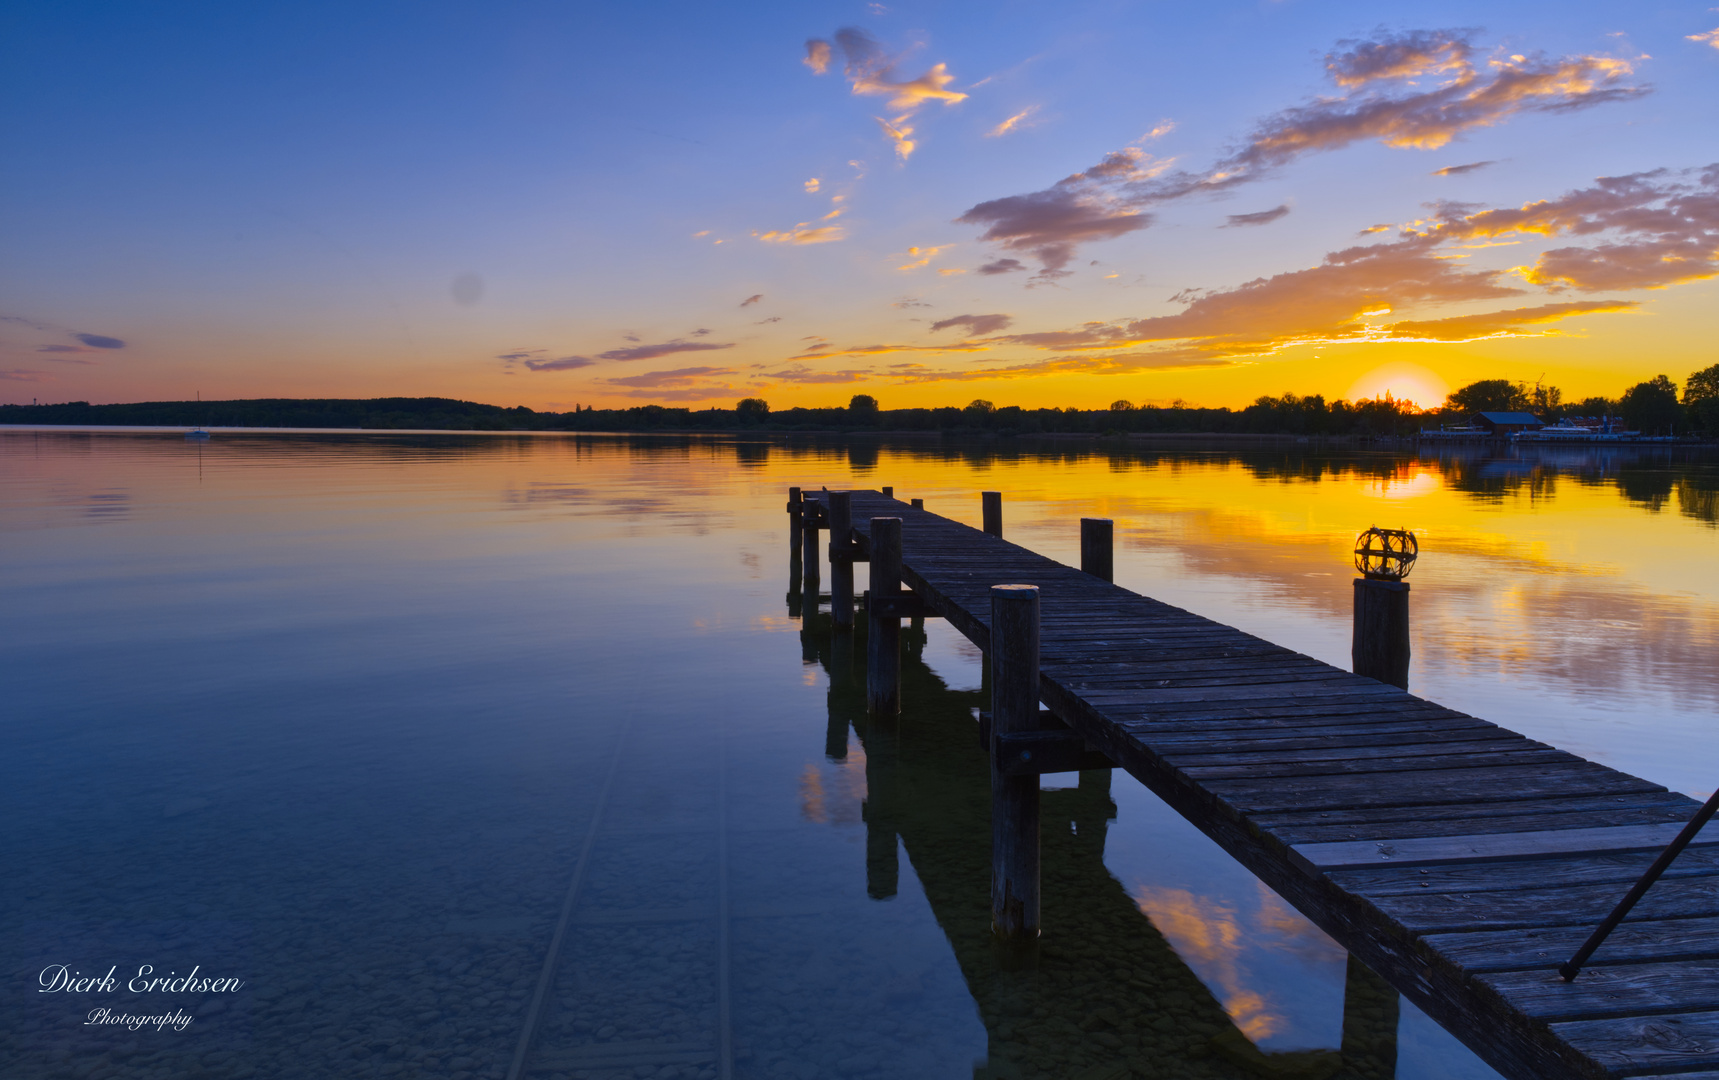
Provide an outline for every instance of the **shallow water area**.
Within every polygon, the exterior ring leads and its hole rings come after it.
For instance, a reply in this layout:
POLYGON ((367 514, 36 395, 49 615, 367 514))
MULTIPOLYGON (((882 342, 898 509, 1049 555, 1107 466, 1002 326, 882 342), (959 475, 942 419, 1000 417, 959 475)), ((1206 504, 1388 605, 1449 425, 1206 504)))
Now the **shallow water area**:
POLYGON ((799 608, 789 577, 787 487, 880 487, 976 525, 981 488, 1005 492, 1005 536, 1065 562, 1076 562, 1079 516, 1116 519, 1118 583, 1346 667, 1353 534, 1371 524, 1416 528, 1414 692, 1697 796, 1719 783, 1712 733, 1719 624, 1714 463, 1661 450, 1486 455, 1146 449, 1109 443, 1031 445, 369 433, 300 435, 0 432, 0 528, 6 536, 0 827, 12 867, 0 889, 5 1077, 997 1077, 1248 1076, 1247 1051, 1285 1067, 1342 1051, 1341 1076, 1488 1077, 1491 1071, 1409 1006, 1383 993, 1322 933, 1122 772, 1045 778, 1045 938, 1037 967, 1011 966, 989 946, 989 777, 972 718, 981 703, 979 653, 937 619, 905 630, 903 715, 886 723, 865 716, 863 642, 833 633, 826 613, 799 608), (125 985, 146 964, 159 974, 242 979, 233 992, 133 992, 125 985), (56 965, 117 980, 115 990, 41 992, 41 974, 56 965), (190 1022, 90 1023, 96 1010, 190 1022))

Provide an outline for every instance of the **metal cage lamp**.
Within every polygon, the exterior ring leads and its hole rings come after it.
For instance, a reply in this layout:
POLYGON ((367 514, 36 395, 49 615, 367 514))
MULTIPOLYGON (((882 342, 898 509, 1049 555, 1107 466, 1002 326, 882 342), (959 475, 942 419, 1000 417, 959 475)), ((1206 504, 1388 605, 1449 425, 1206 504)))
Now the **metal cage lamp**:
POLYGON ((1358 535, 1354 552, 1354 564, 1366 579, 1384 581, 1400 581, 1408 576, 1418 555, 1418 544, 1412 531, 1397 529, 1386 529, 1375 526, 1358 535))

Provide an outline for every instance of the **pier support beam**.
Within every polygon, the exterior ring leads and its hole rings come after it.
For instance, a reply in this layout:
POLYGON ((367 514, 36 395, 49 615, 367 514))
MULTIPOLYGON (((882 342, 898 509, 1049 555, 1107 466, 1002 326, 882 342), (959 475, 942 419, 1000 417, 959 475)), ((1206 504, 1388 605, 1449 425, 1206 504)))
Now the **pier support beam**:
POLYGON ((1395 1077, 1398 1049, 1397 1034, 1400 1016, 1399 996, 1394 988, 1351 954, 1347 962, 1342 1035, 1340 1052, 1346 1071, 1353 1076, 1388 1078, 1395 1077))
POLYGON ((851 494, 847 491, 829 492, 829 555, 831 570, 831 608, 833 625, 838 633, 851 630, 854 622, 854 576, 852 554, 851 494))
POLYGON ((870 523, 870 585, 867 605, 867 701, 869 711, 875 714, 894 715, 900 711, 900 617, 892 607, 878 601, 899 598, 902 561, 901 519, 893 517, 873 517, 870 523))
MULTIPOLYGON (((1037 941, 1040 923, 1040 795, 1038 775, 1006 776, 998 770, 998 754, 992 753, 992 932, 1000 944, 1025 945, 1037 941)), ((993 731, 999 735, 1035 730, 1039 725, 1040 603, 1037 585, 996 585, 991 588, 991 639, 989 652, 993 731)))
POLYGON ((1084 572, 1108 582, 1114 582, 1114 524, 1112 519, 1082 518, 1080 522, 1080 546, 1081 568, 1084 572))
POLYGON ((817 501, 803 497, 801 518, 804 603, 807 617, 816 613, 821 579, 822 552, 819 547, 819 531, 818 522, 820 505, 817 501))
POLYGON ((1358 578, 1353 581, 1354 594, 1352 652, 1352 670, 1358 674, 1407 690, 1410 658, 1409 601, 1410 587, 1407 582, 1358 578))
POLYGON ((981 493, 982 501, 982 529, 985 533, 999 537, 1003 536, 1002 525, 1001 492, 993 491, 986 491, 981 493))
POLYGON ((801 488, 791 486, 786 507, 790 522, 790 577, 786 599, 790 617, 800 617, 802 613, 802 590, 801 579, 803 568, 803 550, 801 518, 801 488))

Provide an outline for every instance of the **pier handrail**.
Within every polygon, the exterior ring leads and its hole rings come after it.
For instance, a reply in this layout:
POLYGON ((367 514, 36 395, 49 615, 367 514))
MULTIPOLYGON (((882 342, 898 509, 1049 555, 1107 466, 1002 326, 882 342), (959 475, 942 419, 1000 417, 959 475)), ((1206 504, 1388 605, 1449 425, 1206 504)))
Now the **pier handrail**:
POLYGON ((1610 934, 1719 809, 1719 790, 1716 790, 1698 810, 1688 823, 1660 854, 1636 883, 1570 959, 1557 970, 1566 982, 1574 981, 1581 969, 1610 934))

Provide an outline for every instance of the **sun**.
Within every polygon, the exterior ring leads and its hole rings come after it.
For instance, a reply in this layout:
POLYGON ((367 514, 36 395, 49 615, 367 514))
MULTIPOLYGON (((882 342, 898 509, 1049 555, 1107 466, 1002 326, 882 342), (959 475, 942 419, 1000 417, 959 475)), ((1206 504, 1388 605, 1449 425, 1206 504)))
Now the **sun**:
POLYGON ((1443 403, 1449 390, 1448 383, 1434 371, 1420 365, 1408 362, 1393 362, 1372 369, 1355 379, 1345 395, 1351 401, 1383 397, 1388 391, 1393 399, 1411 402, 1420 409, 1433 408, 1443 403))

